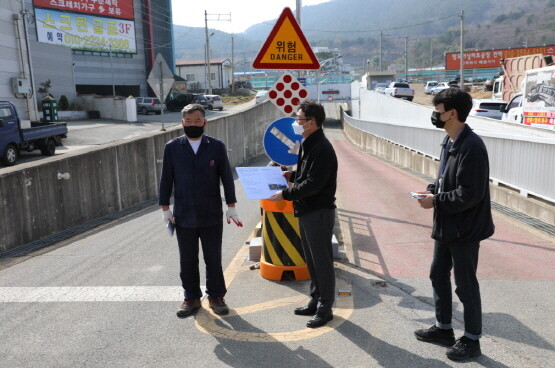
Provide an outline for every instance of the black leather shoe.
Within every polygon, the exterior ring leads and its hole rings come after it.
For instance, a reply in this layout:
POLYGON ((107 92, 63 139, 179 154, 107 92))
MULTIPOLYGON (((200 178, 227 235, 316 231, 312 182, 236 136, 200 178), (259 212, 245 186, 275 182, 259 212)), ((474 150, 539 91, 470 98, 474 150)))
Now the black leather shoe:
POLYGON ((314 317, 307 322, 306 326, 310 328, 315 328, 323 326, 328 322, 332 320, 333 318, 333 313, 330 311, 324 312, 318 311, 314 317))
POLYGON ((295 308, 294 311, 295 314, 298 315, 308 316, 315 315, 317 311, 317 303, 315 303, 309 302, 306 306, 295 308))

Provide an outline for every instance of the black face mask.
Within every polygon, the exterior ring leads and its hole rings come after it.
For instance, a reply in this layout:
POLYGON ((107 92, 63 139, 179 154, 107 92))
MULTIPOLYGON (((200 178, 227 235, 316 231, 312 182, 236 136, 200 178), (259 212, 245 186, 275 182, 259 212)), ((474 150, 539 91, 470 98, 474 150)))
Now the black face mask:
POLYGON ((184 126, 184 131, 187 137, 193 139, 195 139, 201 136, 204 132, 204 125, 202 126, 184 126))
POLYGON ((431 117, 431 121, 434 126, 441 129, 444 128, 446 122, 441 120, 441 115, 443 114, 437 111, 433 111, 431 117))

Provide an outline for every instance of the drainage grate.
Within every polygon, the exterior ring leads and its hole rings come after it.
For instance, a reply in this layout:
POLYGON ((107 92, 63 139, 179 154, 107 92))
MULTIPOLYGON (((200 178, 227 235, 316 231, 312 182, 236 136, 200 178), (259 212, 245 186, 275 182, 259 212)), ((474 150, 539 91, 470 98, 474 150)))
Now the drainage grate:
MULTIPOLYGON (((504 214, 509 217, 550 235, 555 237, 555 226, 529 216, 523 213, 516 211, 492 201, 491 204, 493 209, 504 214)), ((396 163, 368 152, 365 153, 388 164, 389 165, 402 170, 412 175, 433 183, 435 179, 406 167, 400 165, 396 163)))
POLYGON ((102 217, 74 227, 61 232, 33 242, 27 244, 6 252, 0 254, 0 259, 4 258, 17 257, 23 256, 29 253, 68 239, 80 234, 128 215, 154 205, 158 203, 156 199, 153 199, 118 212, 106 215, 102 217))
POLYGON ((540 220, 531 217, 525 214, 511 209, 494 202, 492 202, 492 208, 510 217, 526 224, 551 236, 555 236, 555 226, 544 222, 540 220))

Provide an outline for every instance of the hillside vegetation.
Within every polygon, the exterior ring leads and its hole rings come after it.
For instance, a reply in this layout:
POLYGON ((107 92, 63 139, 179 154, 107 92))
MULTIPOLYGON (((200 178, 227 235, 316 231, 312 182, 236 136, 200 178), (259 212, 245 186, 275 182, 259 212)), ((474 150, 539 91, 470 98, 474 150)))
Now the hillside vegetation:
MULTIPOLYGON (((555 44, 553 33, 555 29, 555 0, 502 0, 467 0, 463 1, 429 0, 424 1, 404 0, 387 1, 379 0, 333 0, 327 3, 302 8, 302 30, 312 46, 325 46, 338 49, 342 53, 344 62, 361 67, 369 58, 371 66, 377 67, 379 56, 380 32, 382 33, 382 64, 384 68, 393 63, 404 63, 405 37, 407 41, 409 67, 429 67, 433 65, 443 65, 445 52, 459 51, 460 35, 460 12, 464 9, 464 50, 513 48, 549 45, 555 44)), ((252 26, 245 33, 234 35, 236 61, 238 70, 247 69, 275 24, 274 20, 252 26)), ((179 26, 174 26, 176 54, 176 59, 204 59, 204 29, 179 26)), ((231 35, 217 31, 210 41, 212 57, 231 57, 231 35)))

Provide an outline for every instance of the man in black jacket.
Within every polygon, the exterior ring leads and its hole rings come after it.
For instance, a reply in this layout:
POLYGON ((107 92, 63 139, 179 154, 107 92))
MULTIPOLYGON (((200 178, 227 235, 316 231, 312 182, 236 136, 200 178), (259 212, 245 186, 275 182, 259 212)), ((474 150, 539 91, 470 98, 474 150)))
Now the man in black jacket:
POLYGON ((222 200, 220 190, 220 181, 223 185, 225 198, 228 209, 226 213, 228 225, 232 221, 238 226, 242 226, 235 208, 236 199, 233 177, 224 142, 203 134, 207 122, 204 108, 198 104, 189 104, 182 109, 182 123, 185 134, 170 141, 165 146, 160 185, 159 203, 162 207, 164 224, 170 222, 175 226, 179 248, 182 286, 184 290, 184 300, 176 315, 181 318, 189 316, 201 307, 202 292, 200 286, 198 253, 199 249, 199 239, 201 240, 206 269, 206 283, 209 305, 216 314, 224 315, 229 313, 229 309, 224 299, 226 289, 222 266, 222 243, 223 223, 222 200), (174 207, 172 212, 169 207, 172 189, 174 193, 174 207))
POLYGON ((465 122, 472 107, 472 99, 470 95, 458 88, 449 88, 436 95, 433 100, 435 110, 432 114, 432 124, 447 131, 447 135, 442 144, 439 175, 435 182, 429 185, 427 191, 417 192, 423 197, 417 200, 424 209, 434 208, 432 236, 435 240, 434 253, 430 274, 434 293, 436 316, 436 324, 430 328, 414 331, 418 340, 452 346, 447 352, 448 359, 461 360, 481 355, 479 340, 482 334, 482 317, 480 291, 476 274, 480 241, 489 237, 495 232, 492 218, 489 187, 489 166, 487 150, 482 140, 465 122), (465 331, 463 336, 455 342, 452 326, 452 295, 450 277, 453 268, 456 287, 455 291, 463 305, 465 331))
POLYGON ((307 322, 307 327, 314 328, 322 326, 333 319, 332 307, 335 299, 335 277, 333 260, 332 239, 335 216, 335 196, 337 180, 337 160, 334 149, 324 134, 322 127, 325 117, 324 107, 316 102, 306 101, 300 105, 293 127, 296 133, 304 136, 298 158, 297 169, 294 173, 290 171, 283 173, 287 180, 294 183, 293 187, 276 192, 269 200, 279 201, 284 199, 293 201, 294 211, 299 220, 301 239, 305 259, 311 278, 310 295, 311 299, 306 306, 294 309, 296 315, 315 316, 307 322))

